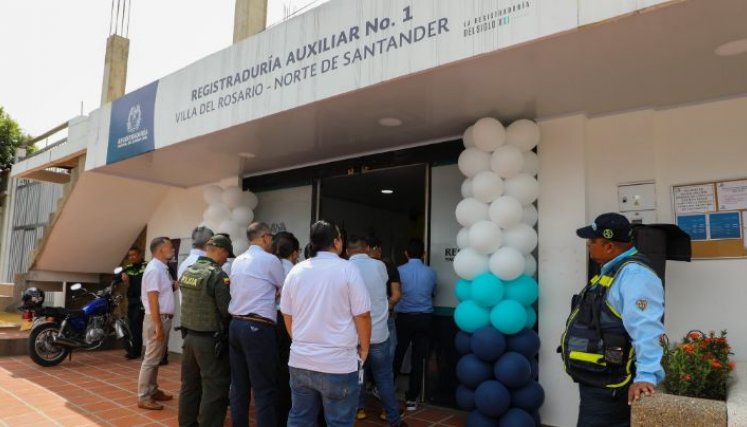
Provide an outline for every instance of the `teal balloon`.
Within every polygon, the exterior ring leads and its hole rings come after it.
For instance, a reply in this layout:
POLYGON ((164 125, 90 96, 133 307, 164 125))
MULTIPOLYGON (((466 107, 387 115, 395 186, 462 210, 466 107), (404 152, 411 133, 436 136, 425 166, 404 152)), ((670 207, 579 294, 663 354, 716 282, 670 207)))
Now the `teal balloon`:
POLYGON ((484 307, 492 307, 500 302, 504 295, 504 286, 502 281, 497 277, 491 273, 483 273, 473 279, 471 289, 472 300, 484 307))
POLYGON ((536 325, 537 319, 537 315, 536 311, 533 307, 529 306, 528 306, 526 307, 525 307, 527 315, 527 321, 525 325, 526 328, 532 329, 536 325))
POLYGON ((516 301, 512 300, 503 300, 494 307, 490 314, 490 321, 493 326, 501 332, 508 335, 514 334, 524 329, 527 321, 527 313, 523 305, 516 301))
POLYGON ((460 279, 455 286, 455 294, 458 300, 461 302, 469 300, 472 298, 472 282, 462 279, 460 279))
POLYGON ((469 300, 460 303, 456 308, 454 314, 454 318, 457 325, 461 330, 466 332, 471 333, 490 324, 490 312, 473 301, 469 300))
POLYGON ((505 284, 505 293, 504 298, 514 300, 525 306, 531 306, 538 298, 539 291, 537 281, 531 277, 523 275, 518 278, 505 284))

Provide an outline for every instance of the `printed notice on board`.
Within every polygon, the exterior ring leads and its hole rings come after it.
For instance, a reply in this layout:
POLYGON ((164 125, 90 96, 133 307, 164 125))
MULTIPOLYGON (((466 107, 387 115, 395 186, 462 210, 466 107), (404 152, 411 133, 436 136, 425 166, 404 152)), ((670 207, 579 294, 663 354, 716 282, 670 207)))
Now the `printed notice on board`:
POLYGON ((742 216, 743 238, 744 246, 747 250, 747 210, 742 212, 742 216))
POLYGON ((740 218, 740 212, 720 212, 709 214, 709 236, 711 240, 732 239, 740 239, 742 236, 742 230, 740 218))
POLYGON ((695 215, 678 215, 676 219, 678 226, 690 236, 691 240, 707 240, 708 236, 707 221, 707 215, 703 214, 697 214, 695 215))
POLYGON ((738 210, 747 209, 747 180, 720 182, 717 185, 717 190, 719 210, 738 210))
POLYGON ((683 214, 704 213, 716 211, 716 206, 715 189, 713 184, 702 184, 698 185, 678 186, 673 188, 674 198, 674 206, 676 214, 683 214))

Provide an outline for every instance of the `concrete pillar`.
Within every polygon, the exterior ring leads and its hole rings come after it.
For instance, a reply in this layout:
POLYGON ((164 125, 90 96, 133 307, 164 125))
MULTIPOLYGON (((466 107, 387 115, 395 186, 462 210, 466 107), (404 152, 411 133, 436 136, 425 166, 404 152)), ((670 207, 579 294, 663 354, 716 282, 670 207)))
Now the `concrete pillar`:
POLYGON ((266 28, 267 7, 268 0, 235 0, 234 35, 233 43, 235 43, 252 36, 262 31, 266 28))
POLYGON ((102 88, 101 106, 111 102, 115 99, 124 95, 126 83, 129 48, 129 39, 115 34, 108 37, 105 59, 105 64, 102 88))

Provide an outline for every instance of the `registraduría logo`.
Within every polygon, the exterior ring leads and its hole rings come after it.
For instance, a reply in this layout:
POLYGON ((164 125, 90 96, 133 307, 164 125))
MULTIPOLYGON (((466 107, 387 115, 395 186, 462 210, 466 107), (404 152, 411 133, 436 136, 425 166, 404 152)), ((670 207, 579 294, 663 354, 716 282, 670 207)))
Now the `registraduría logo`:
POLYGON ((142 119, 141 104, 136 104, 130 108, 128 116, 127 125, 127 132, 130 133, 134 132, 140 129, 142 119))

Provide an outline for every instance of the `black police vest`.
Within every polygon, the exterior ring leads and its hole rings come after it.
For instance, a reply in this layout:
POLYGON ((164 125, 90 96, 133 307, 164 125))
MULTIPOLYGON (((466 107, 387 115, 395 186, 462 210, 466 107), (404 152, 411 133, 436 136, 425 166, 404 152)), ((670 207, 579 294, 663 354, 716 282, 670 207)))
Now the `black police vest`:
POLYGON ((635 374, 635 356, 631 338, 625 329, 621 315, 607 302, 607 295, 618 274, 627 264, 636 263, 652 270, 650 262, 645 256, 636 253, 623 260, 605 275, 593 277, 583 290, 573 297, 571 313, 566 323, 566 327, 561 339, 560 352, 567 372, 575 382, 595 387, 613 389, 625 387, 630 383, 635 374))

